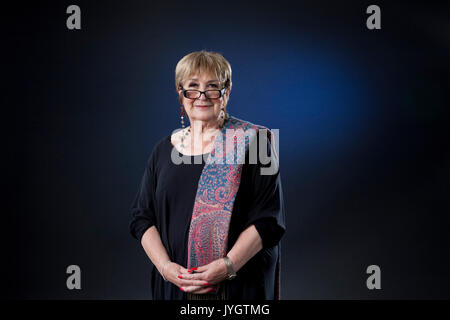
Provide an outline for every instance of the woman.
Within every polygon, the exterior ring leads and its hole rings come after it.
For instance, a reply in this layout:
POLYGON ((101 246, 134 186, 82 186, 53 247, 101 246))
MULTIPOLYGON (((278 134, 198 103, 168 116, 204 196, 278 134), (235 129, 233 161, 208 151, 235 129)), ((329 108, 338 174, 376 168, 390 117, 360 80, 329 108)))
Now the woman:
POLYGON ((233 117, 226 110, 232 85, 230 64, 221 54, 202 50, 188 54, 178 62, 175 72, 175 82, 181 108, 181 120, 182 128, 160 140, 155 146, 147 163, 139 191, 132 205, 132 218, 130 222, 130 232, 141 244, 152 263, 151 284, 153 299, 184 300, 203 299, 214 300, 247 299, 279 299, 280 261, 280 240, 285 231, 285 216, 279 170, 267 175, 261 175, 261 169, 268 169, 271 165, 258 160, 251 162, 249 156, 250 152, 266 144, 268 157, 277 158, 270 139, 263 140, 263 144, 259 144, 263 136, 259 134, 267 128, 233 117), (231 150, 227 141, 235 144, 236 154, 231 150), (190 126, 184 127, 185 114, 189 118, 190 126), (244 163, 236 160, 245 158, 244 163), (249 134, 243 138, 242 133, 249 134))

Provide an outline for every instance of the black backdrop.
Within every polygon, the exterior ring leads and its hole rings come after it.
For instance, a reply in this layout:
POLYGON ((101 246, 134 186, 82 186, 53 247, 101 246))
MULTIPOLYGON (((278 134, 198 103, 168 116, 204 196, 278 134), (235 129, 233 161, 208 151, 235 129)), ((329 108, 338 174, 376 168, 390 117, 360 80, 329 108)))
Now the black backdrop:
POLYGON ((129 208, 153 144, 180 124, 173 80, 176 61, 189 52, 203 49, 221 52, 232 64, 234 79, 229 111, 238 117, 280 130, 280 164, 287 211, 288 230, 282 241, 282 299, 352 299, 449 298, 449 188, 450 170, 449 145, 450 7, 444 2, 380 1, 295 1, 257 2, 41 1, 6 5, 2 10, 2 85, 3 176, 2 275, 5 282, 1 297, 12 299, 149 299, 149 262, 139 244, 128 234, 129 208), (83 29, 76 31, 66 29, 66 8, 73 3, 81 7, 83 29), (371 4, 380 5, 382 30, 367 30, 365 9, 371 4), (82 271, 82 290, 66 289, 67 265, 79 265, 82 271), (373 264, 381 266, 381 290, 366 289, 366 267, 373 264))

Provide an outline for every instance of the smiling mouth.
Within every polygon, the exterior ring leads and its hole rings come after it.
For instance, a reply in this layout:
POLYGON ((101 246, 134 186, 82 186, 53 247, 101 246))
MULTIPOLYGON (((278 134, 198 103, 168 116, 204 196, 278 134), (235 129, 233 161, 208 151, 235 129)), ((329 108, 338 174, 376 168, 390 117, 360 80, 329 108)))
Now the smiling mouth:
POLYGON ((213 105, 195 105, 195 107, 210 107, 213 105))

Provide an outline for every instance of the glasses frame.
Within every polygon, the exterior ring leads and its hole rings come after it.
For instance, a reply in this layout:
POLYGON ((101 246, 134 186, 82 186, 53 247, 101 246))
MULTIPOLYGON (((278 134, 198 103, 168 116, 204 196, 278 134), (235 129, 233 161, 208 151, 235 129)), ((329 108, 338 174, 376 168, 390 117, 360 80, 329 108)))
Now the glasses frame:
POLYGON ((194 89, 182 89, 183 95, 185 98, 193 100, 198 99, 200 98, 203 93, 207 99, 217 99, 221 98, 224 94, 224 93, 227 88, 228 87, 224 87, 221 89, 215 89, 202 91, 194 89), (215 98, 210 98, 206 96, 206 92, 209 91, 219 91, 219 97, 215 98), (187 97, 186 92, 188 91, 196 91, 200 93, 198 97, 196 98, 191 98, 187 97))

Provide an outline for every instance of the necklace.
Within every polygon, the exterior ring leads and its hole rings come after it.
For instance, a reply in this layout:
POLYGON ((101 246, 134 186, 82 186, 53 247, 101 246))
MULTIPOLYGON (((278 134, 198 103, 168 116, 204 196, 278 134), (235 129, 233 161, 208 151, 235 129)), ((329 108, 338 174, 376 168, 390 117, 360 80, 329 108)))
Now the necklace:
POLYGON ((184 141, 191 131, 190 126, 187 130, 186 132, 184 128, 182 132, 181 141, 180 148, 183 149, 184 147, 184 141))
MULTIPOLYGON (((182 130, 181 142, 180 147, 182 149, 184 149, 185 145, 184 146, 184 141, 191 132, 191 127, 188 127, 187 130, 184 127, 182 130)), ((225 118, 222 124, 219 125, 219 129, 221 130, 223 128, 224 124, 229 118, 229 114, 227 113, 225 113, 225 118)))
POLYGON ((191 133, 191 129, 189 128, 188 127, 186 131, 186 129, 183 129, 182 133, 181 140, 180 148, 183 149, 184 149, 185 145, 184 141, 186 140, 188 135, 191 133))

